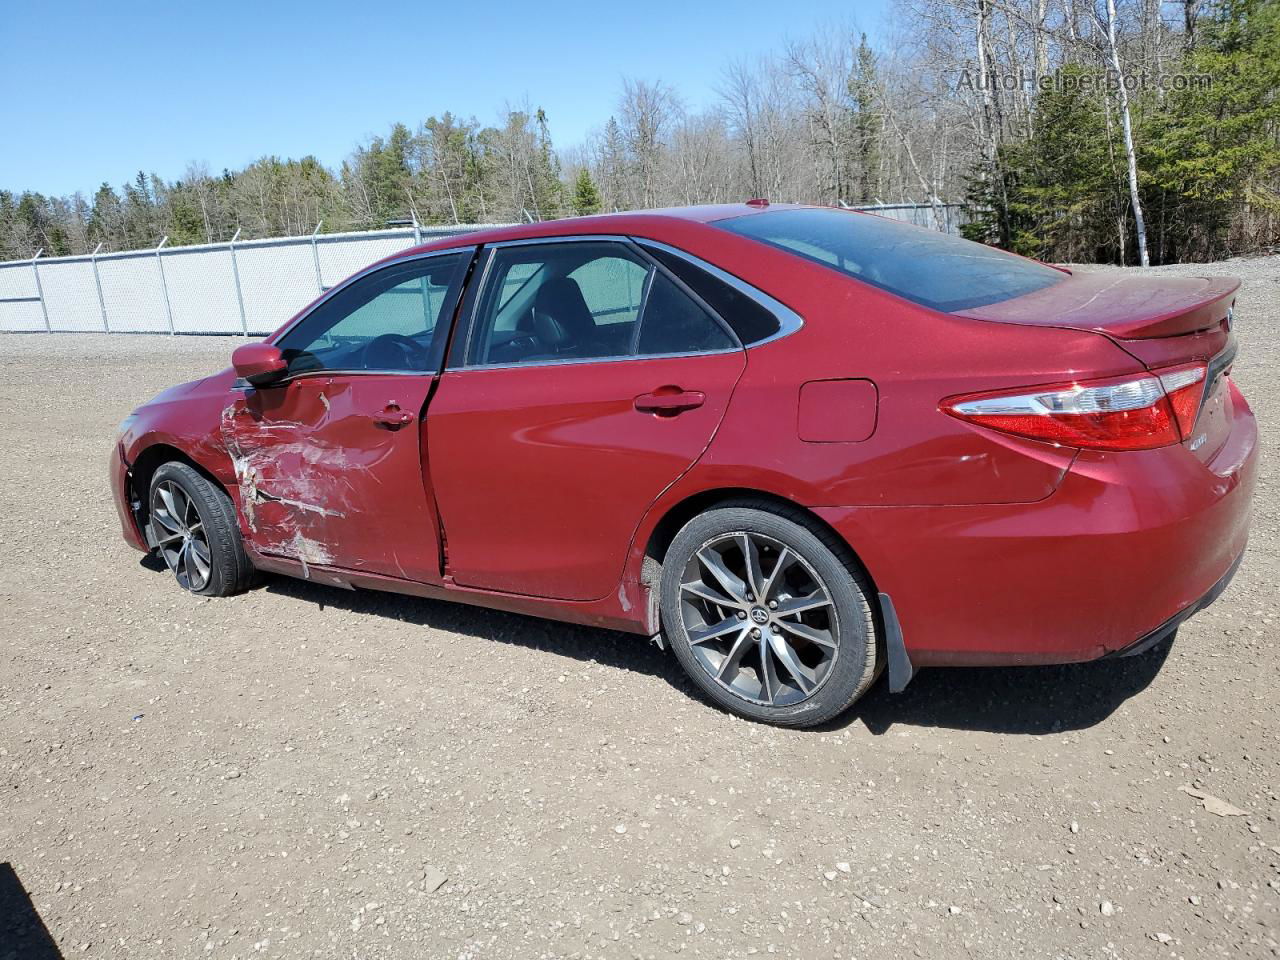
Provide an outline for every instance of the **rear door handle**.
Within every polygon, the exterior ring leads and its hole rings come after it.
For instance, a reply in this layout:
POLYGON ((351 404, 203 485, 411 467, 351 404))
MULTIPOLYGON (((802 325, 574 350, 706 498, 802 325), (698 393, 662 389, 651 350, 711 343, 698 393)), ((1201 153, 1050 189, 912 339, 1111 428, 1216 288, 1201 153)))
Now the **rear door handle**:
POLYGON ((673 416, 685 411, 695 409, 703 405, 706 399, 704 393, 697 391, 685 391, 677 389, 660 390, 636 397, 633 404, 637 411, 665 416, 673 416))

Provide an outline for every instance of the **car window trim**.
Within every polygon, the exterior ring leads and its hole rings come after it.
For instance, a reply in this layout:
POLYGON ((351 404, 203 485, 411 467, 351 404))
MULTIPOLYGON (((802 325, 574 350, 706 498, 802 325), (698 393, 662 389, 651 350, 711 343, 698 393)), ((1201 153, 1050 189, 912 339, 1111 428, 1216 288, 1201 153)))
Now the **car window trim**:
POLYGON ((301 371, 279 378, 268 383, 256 386, 241 378, 237 378, 232 385, 232 389, 267 390, 287 385, 295 381, 324 377, 383 376, 424 377, 432 378, 440 376, 440 371, 420 371, 380 369, 352 368, 350 369, 324 369, 301 371))
MULTIPOLYGON (((780 316, 779 321, 786 333, 794 332, 804 322, 794 311, 724 272, 679 250, 656 241, 641 240, 625 234, 585 234, 583 235, 522 238, 484 244, 480 254, 485 260, 478 282, 474 283, 474 295, 458 324, 465 325, 464 344, 456 363, 452 348, 444 366, 447 372, 591 363, 606 363, 636 360, 710 356, 741 352, 747 348, 726 321, 709 305, 660 262, 643 250, 642 242, 669 250, 723 280, 772 311, 781 309, 794 318, 798 326, 788 331, 780 316), (730 338, 732 346, 723 349, 666 353, 633 354, 611 357, 552 359, 495 364, 476 363, 469 360, 476 324, 477 313, 485 295, 496 251, 508 247, 557 244, 565 242, 599 242, 618 243, 637 254, 650 267, 637 322, 637 336, 643 325, 644 312, 655 272, 660 271, 712 318, 730 338)), ((751 345, 763 344, 786 334, 781 332, 751 345)))
POLYGON ((649 263, 640 300, 639 308, 636 315, 635 328, 632 332, 629 344, 630 353, 627 355, 631 357, 639 356, 639 344, 644 325, 643 321, 657 271, 656 267, 652 262, 652 258, 646 257, 644 259, 649 263))
POLYGON ((531 360, 498 364, 472 364, 464 366, 447 368, 446 372, 451 374, 516 369, 562 365, 617 363, 649 360, 706 357, 742 353, 744 348, 737 346, 722 349, 690 352, 662 353, 620 356, 531 360))
MULTIPOLYGON (((484 258, 483 267, 472 288, 468 293, 468 302, 462 322, 466 325, 462 331, 463 339, 460 361, 460 366, 464 367, 468 366, 472 348, 472 342, 476 325, 475 321, 477 313, 484 300, 492 274, 496 245, 485 245, 480 255, 484 258)), ((446 363, 446 370, 450 365, 446 363)))

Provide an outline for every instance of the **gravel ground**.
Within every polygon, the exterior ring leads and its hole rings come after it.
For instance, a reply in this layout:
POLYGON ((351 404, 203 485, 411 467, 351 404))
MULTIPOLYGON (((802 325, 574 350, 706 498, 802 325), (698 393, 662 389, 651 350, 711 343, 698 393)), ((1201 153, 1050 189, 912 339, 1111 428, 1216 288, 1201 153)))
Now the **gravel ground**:
POLYGON ((221 366, 235 343, 229 339, 16 335, 0 338, 0 485, 0 865, 0 957, 350 957, 354 958, 729 957, 1255 957, 1280 955, 1280 743, 1277 739, 1280 405, 1280 257, 1155 272, 1241 274, 1237 378, 1262 422, 1264 458, 1249 556, 1226 596, 1183 628, 1177 643, 1135 660, 1060 668, 923 671, 899 697, 879 686, 839 723, 817 733, 777 730, 731 718, 700 701, 671 658, 635 637, 390 595, 351 593, 279 578, 237 599, 189 597, 120 541, 103 468, 118 420, 161 388, 221 366), (50 937, 22 922, 13 885, 25 889, 50 937), (1219 817, 1182 787, 1219 797, 1245 813, 1219 817))

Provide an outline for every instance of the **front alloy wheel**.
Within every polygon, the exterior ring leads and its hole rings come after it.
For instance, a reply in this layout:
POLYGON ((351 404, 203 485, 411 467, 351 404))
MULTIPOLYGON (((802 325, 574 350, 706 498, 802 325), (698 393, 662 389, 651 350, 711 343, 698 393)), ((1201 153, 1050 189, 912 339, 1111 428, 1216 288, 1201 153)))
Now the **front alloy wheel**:
POLYGON ((202 520, 192 498, 174 481, 167 480, 156 484, 153 489, 150 512, 159 553, 182 587, 197 593, 208 585, 212 571, 212 553, 202 520))
POLYGON ((254 581, 254 570, 245 551, 236 519, 234 504, 227 492, 188 463, 172 461, 160 465, 152 475, 149 488, 147 525, 151 542, 181 587, 202 596, 225 596, 244 590, 254 581))

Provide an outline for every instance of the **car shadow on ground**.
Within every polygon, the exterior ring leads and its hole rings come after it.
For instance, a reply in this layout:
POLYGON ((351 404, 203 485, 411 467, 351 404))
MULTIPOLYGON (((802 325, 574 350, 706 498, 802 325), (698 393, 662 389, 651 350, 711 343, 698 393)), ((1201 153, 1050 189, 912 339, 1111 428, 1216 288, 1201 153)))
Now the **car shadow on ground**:
POLYGON ((1133 657, 1054 666, 991 668, 937 668, 920 670, 902 693, 892 694, 883 679, 834 725, 840 727, 860 719, 872 733, 882 734, 895 724, 949 728, 1011 734, 1043 735, 1088 728, 1106 719, 1127 700, 1145 689, 1159 673, 1170 651, 1172 641, 1167 640, 1143 654, 1133 657))
MULTIPOLYGON (((874 734, 883 734, 896 724, 1039 736, 1095 726, 1153 681, 1167 658, 1172 641, 1166 641, 1144 654, 1130 658, 1043 667, 925 669, 919 672, 903 692, 891 695, 883 677, 851 710, 819 730, 837 730, 860 721, 874 734)), ((323 607, 331 607, 545 651, 552 654, 661 678, 687 695, 711 705, 672 657, 641 636, 562 623, 478 607, 376 591, 352 591, 285 577, 268 577, 263 590, 323 607)))
POLYGON ((11 947, 12 951, 0 949, 0 957, 12 957, 24 960, 63 960, 63 956, 36 909, 28 892, 24 887, 10 863, 4 861, 0 866, 0 948, 11 947))

